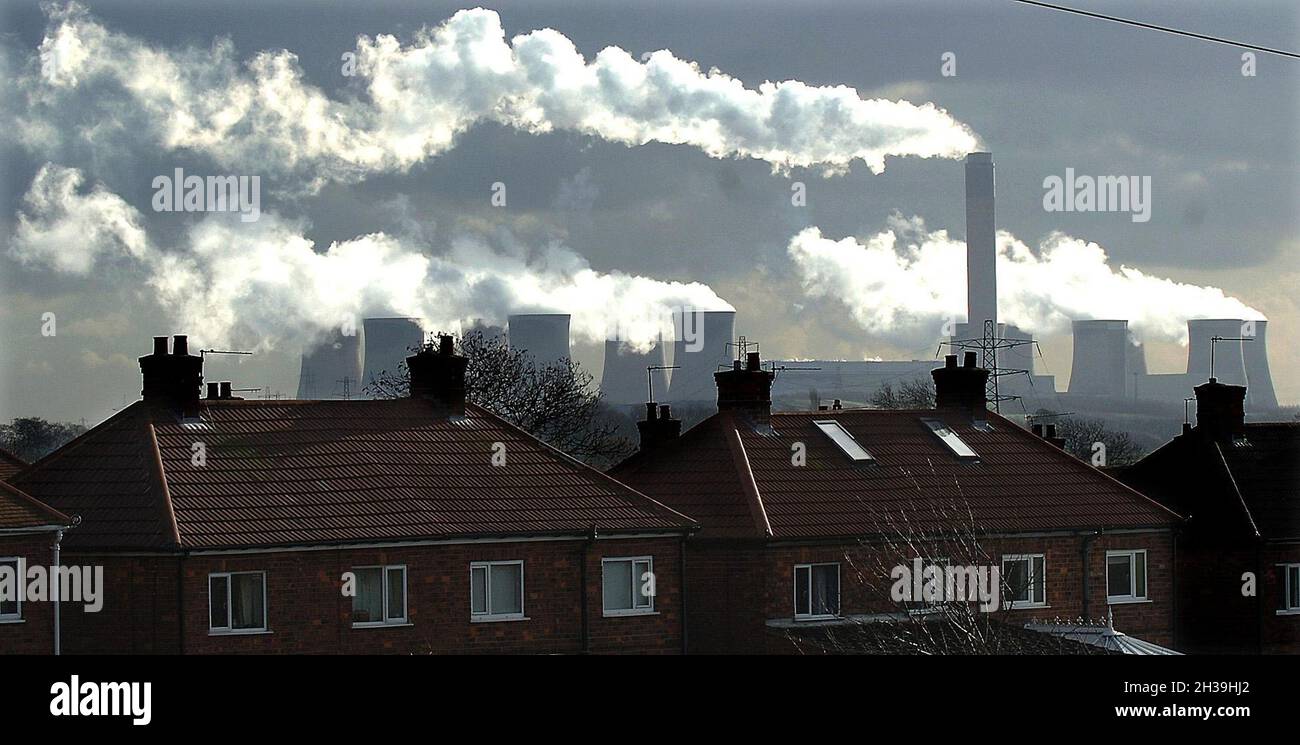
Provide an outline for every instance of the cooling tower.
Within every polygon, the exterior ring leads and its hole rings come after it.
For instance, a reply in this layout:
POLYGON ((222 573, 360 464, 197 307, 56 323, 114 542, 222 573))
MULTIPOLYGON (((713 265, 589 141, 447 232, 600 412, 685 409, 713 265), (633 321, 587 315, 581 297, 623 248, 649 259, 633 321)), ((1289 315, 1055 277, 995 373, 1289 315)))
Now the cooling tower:
POLYGON ((735 340, 735 311, 687 311, 674 313, 673 320, 675 335, 673 365, 677 366, 670 377, 668 400, 672 402, 705 401, 717 401, 716 383, 713 374, 721 366, 730 366, 735 353, 727 345, 735 340))
POLYGON ((1129 385, 1128 366, 1130 343, 1126 320, 1076 320, 1072 322, 1073 344, 1073 358, 1069 389, 1069 394, 1090 395, 1123 398, 1129 385))
POLYGON ((570 355, 569 343, 570 314, 515 314, 508 317, 508 341, 511 349, 524 351, 540 366, 548 366, 562 359, 568 359, 570 355))
POLYGON ((1250 327, 1241 336, 1254 339, 1249 342, 1243 342, 1243 353, 1248 386, 1246 402, 1248 409, 1256 410, 1276 408, 1278 404, 1272 382, 1267 354, 1266 335, 1267 320, 1253 321, 1253 336, 1249 335, 1250 327))
MULTIPOLYGON (((1210 378, 1211 337, 1216 336, 1227 338, 1239 338, 1243 336, 1242 319, 1196 319, 1188 321, 1189 347, 1187 373, 1198 384, 1210 378)), ((1220 341, 1214 345, 1214 377, 1223 384, 1246 385, 1247 379, 1243 354, 1243 343, 1239 341, 1220 341)), ((1250 341, 1247 345, 1259 343, 1250 341)))
POLYGON ((368 318, 363 320, 364 367, 362 386, 368 385, 383 373, 395 376, 401 373, 401 366, 411 353, 411 347, 419 346, 424 340, 424 333, 416 318, 368 318))
POLYGON ((997 321, 997 298, 995 220, 995 169, 991 153, 975 152, 967 155, 965 162, 966 223, 968 306, 967 320, 973 329, 982 329, 985 320, 997 321))
MULTIPOLYGON (((605 353, 600 389, 606 400, 612 404, 631 404, 647 402, 647 368, 651 366, 666 366, 665 351, 661 339, 646 351, 639 351, 625 342, 617 339, 610 339, 605 342, 605 353)), ((667 370, 660 369, 650 373, 655 397, 664 398, 669 394, 667 370)))
POLYGON ((337 399, 359 395, 361 386, 362 360, 360 337, 356 334, 346 336, 336 329, 329 338, 305 350, 302 357, 297 398, 304 400, 337 399))

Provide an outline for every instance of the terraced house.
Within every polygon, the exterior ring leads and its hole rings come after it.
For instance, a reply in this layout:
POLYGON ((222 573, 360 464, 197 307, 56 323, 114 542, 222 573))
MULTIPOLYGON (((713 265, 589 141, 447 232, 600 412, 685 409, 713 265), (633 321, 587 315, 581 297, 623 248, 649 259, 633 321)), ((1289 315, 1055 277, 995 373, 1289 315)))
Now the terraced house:
POLYGON ((972 352, 959 367, 955 355, 934 371, 937 405, 935 409, 772 412, 770 392, 773 372, 763 368, 756 352, 729 369, 716 373, 718 412, 682 435, 677 422, 649 407, 640 451, 611 470, 612 476, 699 521, 702 530, 688 542, 686 584, 690 651, 712 653, 838 651, 817 641, 874 632, 871 623, 910 621, 933 609, 925 597, 894 598, 892 572, 900 567, 991 565, 1001 570, 1000 618, 1010 629, 1051 619, 1112 619, 1115 629, 1160 646, 1173 644, 1173 552, 1178 515, 1061 450, 1060 446, 985 408, 986 370, 976 367, 972 352))
POLYGON ((82 522, 64 541, 64 562, 105 565, 104 608, 96 615, 65 607, 62 642, 66 652, 164 653, 397 652, 677 653, 683 649, 682 543, 695 525, 686 517, 545 445, 490 413, 465 401, 465 359, 455 354, 449 337, 409 358, 411 396, 398 400, 254 401, 233 398, 228 384, 211 384, 202 399, 202 358, 188 353, 186 337, 177 336, 169 353, 166 337, 156 338, 153 353, 141 358, 144 398, 15 476, 13 485, 82 522))

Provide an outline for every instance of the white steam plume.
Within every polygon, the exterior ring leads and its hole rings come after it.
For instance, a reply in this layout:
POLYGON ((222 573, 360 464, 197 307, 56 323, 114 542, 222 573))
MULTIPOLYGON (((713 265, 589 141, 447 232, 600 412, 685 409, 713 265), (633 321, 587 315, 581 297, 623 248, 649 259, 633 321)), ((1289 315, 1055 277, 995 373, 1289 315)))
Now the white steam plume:
POLYGON ((546 310, 572 313, 571 331, 578 340, 598 343, 613 333, 647 349, 677 308, 732 309, 705 284, 672 282, 592 269, 582 257, 556 243, 531 251, 515 245, 497 249, 474 237, 456 238, 445 256, 430 256, 406 239, 377 232, 334 244, 318 253, 301 223, 266 213, 255 223, 241 223, 235 215, 213 214, 192 225, 182 250, 163 251, 149 241, 140 227, 141 215, 125 201, 97 185, 87 194, 77 193, 84 176, 77 170, 48 164, 40 170, 26 198, 9 254, 23 263, 83 275, 112 260, 134 265, 178 324, 206 344, 221 345, 253 339, 266 348, 285 341, 304 343, 349 319, 394 314, 424 318, 429 330, 455 330, 475 318, 502 323, 509 312, 546 310))
POLYGON ((804 165, 840 173, 858 159, 879 173, 890 156, 961 157, 979 145, 973 131, 933 104, 863 98, 847 86, 811 86, 798 81, 765 82, 755 88, 661 49, 641 61, 619 47, 607 47, 588 61, 562 33, 546 28, 507 39, 497 12, 483 9, 461 10, 438 26, 420 30, 405 46, 393 36, 359 37, 352 58, 339 66, 354 64, 356 84, 348 95, 336 99, 305 80, 295 55, 287 50, 265 51, 242 63, 229 39, 217 39, 209 49, 165 50, 101 26, 80 6, 52 7, 37 78, 25 81, 26 110, 11 127, 30 145, 47 147, 60 137, 101 142, 117 138, 144 138, 135 145, 198 152, 237 172, 284 175, 280 182, 318 187, 328 180, 354 181, 370 173, 400 171, 451 148, 458 136, 480 121, 492 121, 535 134, 562 129, 632 146, 653 142, 690 145, 713 157, 744 157, 765 160, 777 171, 804 165), (89 110, 117 114, 102 117, 93 129, 72 129, 70 112, 89 110))
MULTIPOLYGON (((999 319, 1025 330, 1043 334, 1068 331, 1072 319, 1127 319, 1135 333, 1145 339, 1186 342, 1186 319, 1227 317, 1262 320, 1264 315, 1216 287, 1204 287, 1152 276, 1130 266, 1111 267, 1104 249, 1099 245, 1059 233, 1050 234, 1035 251, 1009 233, 998 232, 999 319)), ((858 324, 875 335, 913 336, 920 326, 966 317, 965 242, 951 239, 945 230, 927 231, 921 218, 905 220, 895 215, 890 228, 863 241, 851 237, 835 240, 824 237, 818 227, 805 228, 790 240, 787 251, 807 292, 813 296, 842 300, 858 324)))

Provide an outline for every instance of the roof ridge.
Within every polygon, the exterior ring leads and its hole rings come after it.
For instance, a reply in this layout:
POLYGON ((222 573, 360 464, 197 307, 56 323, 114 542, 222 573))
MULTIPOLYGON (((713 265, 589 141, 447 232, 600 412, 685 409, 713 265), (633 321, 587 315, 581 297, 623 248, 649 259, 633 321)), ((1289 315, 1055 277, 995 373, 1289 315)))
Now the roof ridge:
POLYGON ((0 481, 0 489, 17 499, 24 502, 41 513, 69 527, 73 524, 74 520, 64 513, 49 506, 16 487, 4 481, 0 481))
POLYGON ((161 493, 161 505, 164 523, 169 529, 171 538, 178 549, 182 546, 174 505, 167 482, 166 473, 162 460, 155 425, 151 420, 146 420, 145 425, 152 457, 150 465, 151 474, 156 481, 161 493))

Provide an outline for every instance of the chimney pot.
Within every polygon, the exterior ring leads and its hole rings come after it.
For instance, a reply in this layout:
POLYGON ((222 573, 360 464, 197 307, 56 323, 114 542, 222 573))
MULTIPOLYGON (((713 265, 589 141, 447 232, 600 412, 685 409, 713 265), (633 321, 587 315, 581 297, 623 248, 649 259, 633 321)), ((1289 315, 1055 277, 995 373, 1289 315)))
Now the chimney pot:
POLYGON ((220 399, 229 399, 233 398, 232 383, 228 381, 224 381, 220 383, 220 399))
POLYGON ((957 368, 957 355, 954 354, 950 355, 945 355, 945 368, 957 368))
POLYGON ((175 335, 173 338, 173 347, 172 354, 176 356, 181 356, 188 355, 188 344, 186 335, 175 335))
POLYGON ((1045 437, 1049 439, 1055 439, 1057 436, 1057 428, 1056 424, 1049 423, 1045 427, 1045 437))
POLYGON ((656 402, 648 402, 645 404, 646 408, 646 421, 656 421, 656 402))
POLYGON ((966 351, 964 357, 964 367, 969 368, 976 368, 976 353, 971 351, 966 351))
POLYGON ((842 410, 842 404, 840 399, 834 399, 832 407, 834 410, 842 410))
POLYGON ((1034 435, 1040 438, 1044 437, 1044 426, 1040 423, 1034 423, 1031 428, 1034 435))
POLYGON ((749 352, 747 355, 747 369, 751 371, 759 370, 761 366, 760 361, 760 356, 758 352, 749 352))
POLYGON ((453 337, 449 335, 439 335, 439 354, 446 356, 451 356, 454 352, 453 337))
POLYGON ((673 440, 680 435, 682 422, 671 418, 669 405, 658 406, 659 416, 656 418, 656 403, 649 401, 646 405, 647 416, 645 420, 636 422, 640 436, 640 450, 649 450, 662 443, 673 440))
POLYGON ((660 419, 667 420, 671 418, 670 405, 664 404, 659 407, 660 415, 660 419))
POLYGON ((168 353, 168 336, 157 336, 153 338, 153 354, 157 356, 166 356, 168 353))
POLYGON ((219 398, 219 384, 215 382, 209 382, 206 384, 207 388, 207 399, 215 399, 219 398))

